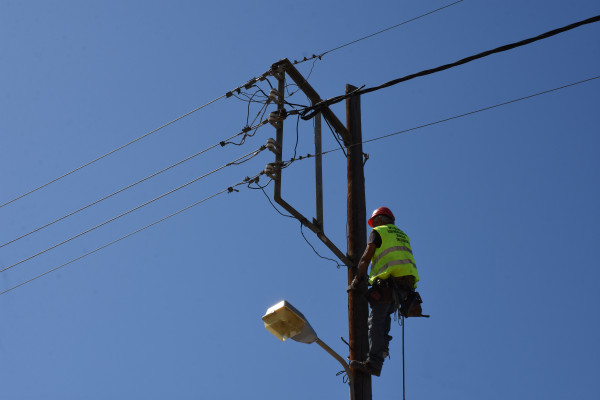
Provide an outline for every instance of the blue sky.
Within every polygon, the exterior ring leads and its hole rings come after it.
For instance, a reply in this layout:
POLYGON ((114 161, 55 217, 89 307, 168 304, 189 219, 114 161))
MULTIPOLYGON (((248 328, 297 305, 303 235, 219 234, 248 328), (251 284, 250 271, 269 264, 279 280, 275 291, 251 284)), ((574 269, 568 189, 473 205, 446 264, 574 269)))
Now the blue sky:
MULTIPOLYGON (((600 364, 599 269, 598 252, 600 149, 599 79, 526 100, 366 144, 363 151, 371 156, 365 166, 367 213, 384 204, 395 212, 398 225, 410 235, 421 278, 419 287, 429 319, 406 321, 407 398, 434 399, 595 399, 600 364)), ((285 298, 304 313, 322 339, 346 358, 347 319, 346 270, 316 256, 300 234, 299 222, 278 215, 260 191, 240 187, 238 192, 224 194, 10 292, 0 295, 0 391, 5 399, 266 399, 347 398, 348 389, 335 374, 342 367, 317 346, 279 341, 264 329, 261 317, 270 306, 285 298)), ((159 127, 267 71, 273 62, 317 54, 448 4, 443 1, 307 2, 0 1, 0 138, 1 204, 6 202, 159 127)), ((600 9, 596 1, 468 1, 331 53, 315 63, 309 81, 324 99, 344 93, 345 84, 372 86, 597 15, 600 9)), ((365 140, 437 121, 600 75, 600 25, 596 23, 523 47, 362 96, 362 127, 365 140)), ((236 134, 246 125, 248 103, 232 98, 221 100, 57 182, 0 209, 0 242, 5 243, 236 134)), ((260 147, 276 131, 267 124, 241 146, 221 146, 47 228, 0 248, 1 270, 148 201, 260 147)), ((246 163, 227 168, 76 239, 0 273, 0 292, 8 289, 220 191, 262 170, 274 157, 267 150, 246 163)), ((325 233, 345 252, 346 248, 346 159, 339 150, 324 156, 325 233)), ((314 167, 312 161, 298 161, 284 171, 283 197, 310 218, 314 215, 314 167)), ((401 398, 400 326, 392 327, 391 355, 380 378, 373 378, 373 398, 401 398)), ((299 122, 298 154, 314 153, 311 121, 299 122)), ((296 118, 285 120, 284 159, 293 155, 296 118)), ((321 255, 332 256, 307 228, 304 232, 321 255)), ((325 129, 323 149, 334 149, 338 144, 325 129)), ((331 108, 345 122, 344 103, 331 108)), ((308 77, 312 62, 297 66, 308 77)), ((299 92, 289 101, 308 104, 299 92)), ((260 109, 253 104, 251 120, 260 109)))

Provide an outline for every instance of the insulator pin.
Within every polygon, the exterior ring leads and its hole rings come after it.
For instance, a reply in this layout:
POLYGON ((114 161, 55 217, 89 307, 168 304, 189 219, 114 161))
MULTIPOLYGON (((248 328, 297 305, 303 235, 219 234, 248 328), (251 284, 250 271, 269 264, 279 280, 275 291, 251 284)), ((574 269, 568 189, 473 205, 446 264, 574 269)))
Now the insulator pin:
POLYGON ((278 180, 280 176, 280 168, 273 163, 268 163, 270 164, 267 164, 263 172, 270 178, 274 180, 278 180))
POLYGON ((268 119, 269 123, 275 127, 276 128, 280 128, 282 125, 282 121, 286 119, 287 115, 287 111, 285 109, 281 109, 281 110, 271 112, 268 119))
POLYGON ((266 147, 272 152, 277 155, 280 155, 281 153, 281 147, 278 142, 274 139, 273 138, 269 138, 266 143, 266 147))
POLYGON ((279 103, 279 92, 275 89, 271 89, 268 96, 268 101, 272 101, 278 103, 279 103))

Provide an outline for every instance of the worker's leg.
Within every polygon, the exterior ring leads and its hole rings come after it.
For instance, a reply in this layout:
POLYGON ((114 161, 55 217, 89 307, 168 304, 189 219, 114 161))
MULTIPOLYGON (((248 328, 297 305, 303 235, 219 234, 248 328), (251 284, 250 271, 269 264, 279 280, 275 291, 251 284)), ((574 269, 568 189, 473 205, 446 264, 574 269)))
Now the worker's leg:
POLYGON ((387 349, 388 341, 387 337, 389 332, 391 323, 390 310, 393 304, 387 303, 377 303, 373 302, 371 305, 371 310, 368 321, 369 352, 368 357, 368 362, 375 367, 380 369, 384 361, 384 351, 387 349))
POLYGON ((393 337, 389 335, 389 334, 391 327, 391 317, 392 313, 388 313, 386 317, 385 324, 385 330, 384 328, 385 334, 384 333, 385 346, 382 355, 384 359, 389 356, 389 343, 392 339, 393 337))

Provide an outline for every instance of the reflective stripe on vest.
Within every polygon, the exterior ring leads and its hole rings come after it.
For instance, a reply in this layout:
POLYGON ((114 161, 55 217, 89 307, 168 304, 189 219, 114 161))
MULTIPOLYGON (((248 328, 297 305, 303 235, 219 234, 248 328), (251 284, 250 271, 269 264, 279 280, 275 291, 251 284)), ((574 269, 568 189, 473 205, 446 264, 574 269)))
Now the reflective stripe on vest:
POLYGON ((382 240, 382 244, 375 252, 371 261, 371 269, 369 281, 372 284, 376 278, 386 279, 391 276, 397 277, 410 275, 415 277, 415 283, 419 280, 418 274, 410 245, 409 239, 407 235, 393 224, 389 224, 373 228, 380 236, 382 240))
POLYGON ((379 261, 381 259, 385 256, 393 252, 398 251, 406 251, 412 254, 412 250, 408 247, 402 246, 393 246, 383 251, 372 261, 372 265, 376 265, 379 261))

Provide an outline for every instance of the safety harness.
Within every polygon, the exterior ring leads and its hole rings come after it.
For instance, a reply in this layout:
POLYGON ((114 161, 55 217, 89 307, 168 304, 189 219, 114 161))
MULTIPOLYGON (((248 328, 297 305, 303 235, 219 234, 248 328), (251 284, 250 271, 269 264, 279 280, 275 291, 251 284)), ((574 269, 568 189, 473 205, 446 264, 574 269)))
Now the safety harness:
POLYGON ((367 299, 369 302, 382 303, 393 303, 393 312, 398 319, 399 316, 406 317, 430 317, 422 313, 422 299, 419 293, 412 289, 411 277, 405 277, 395 278, 391 277, 387 279, 376 279, 371 287, 367 290, 367 299))

